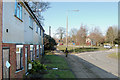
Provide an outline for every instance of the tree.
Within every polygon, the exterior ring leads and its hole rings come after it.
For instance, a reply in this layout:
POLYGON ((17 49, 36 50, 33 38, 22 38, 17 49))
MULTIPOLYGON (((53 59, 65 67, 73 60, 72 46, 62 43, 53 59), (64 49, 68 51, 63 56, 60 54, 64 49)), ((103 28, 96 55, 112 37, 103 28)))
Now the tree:
POLYGON ((95 44, 98 43, 104 43, 104 37, 98 28, 96 28, 90 33, 89 37, 95 44))
POLYGON ((56 35, 59 35, 60 42, 62 40, 64 35, 65 35, 65 28, 61 27, 59 27, 56 31, 56 35))
POLYGON ((114 42, 115 38, 114 32, 112 27, 109 27, 106 34, 106 40, 107 42, 112 43, 113 46, 113 40, 114 42))
POLYGON ((81 25, 80 29, 77 31, 77 39, 80 45, 81 44, 82 45, 86 43, 86 39, 87 33, 86 26, 81 25))
POLYGON ((45 2, 39 1, 41 2, 37 2, 30 0, 28 0, 28 4, 38 19, 43 25, 42 19, 43 21, 44 19, 44 18, 41 14, 41 12, 43 12, 47 10, 49 7, 50 9, 50 3, 49 2, 45 2))
POLYGON ((116 26, 111 27, 113 28, 114 37, 115 37, 113 42, 114 44, 118 44, 118 39, 119 41, 118 36, 118 27, 116 26))
POLYGON ((76 37, 77 39, 76 35, 77 37, 77 29, 76 28, 72 28, 70 32, 70 36, 72 37, 72 41, 76 42, 76 37))
POLYGON ((53 50, 55 45, 57 45, 56 41, 50 36, 46 34, 44 36, 44 46, 45 50, 53 50))
MULTIPOLYGON (((120 45, 120 35, 118 35, 118 45, 120 45)), ((118 29, 118 34, 120 34, 120 29, 118 29)))

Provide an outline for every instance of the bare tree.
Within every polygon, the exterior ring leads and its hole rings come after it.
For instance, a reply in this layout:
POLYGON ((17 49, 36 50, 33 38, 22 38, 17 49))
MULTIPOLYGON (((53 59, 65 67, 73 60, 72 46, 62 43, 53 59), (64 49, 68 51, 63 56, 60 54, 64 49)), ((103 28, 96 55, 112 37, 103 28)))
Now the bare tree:
POLYGON ((89 37, 92 41, 93 42, 99 44, 99 43, 103 43, 104 41, 104 37, 100 31, 100 29, 96 28, 90 33, 89 37))
POLYGON ((41 23, 42 24, 44 23, 42 22, 44 19, 44 18, 41 14, 41 12, 43 12, 47 10, 49 7, 50 9, 50 3, 49 2, 45 2, 41 1, 37 2, 30 0, 28 0, 28 4, 38 19, 41 23))
POLYGON ((81 25, 81 26, 77 33, 77 38, 78 42, 82 45, 86 43, 86 39, 87 33, 86 26, 81 25))
POLYGON ((63 27, 59 27, 56 31, 56 35, 59 35, 60 42, 62 40, 64 35, 65 35, 65 28, 63 27))
POLYGON ((70 35, 72 39, 72 41, 76 42, 77 34, 77 29, 76 28, 72 28, 70 32, 70 35))

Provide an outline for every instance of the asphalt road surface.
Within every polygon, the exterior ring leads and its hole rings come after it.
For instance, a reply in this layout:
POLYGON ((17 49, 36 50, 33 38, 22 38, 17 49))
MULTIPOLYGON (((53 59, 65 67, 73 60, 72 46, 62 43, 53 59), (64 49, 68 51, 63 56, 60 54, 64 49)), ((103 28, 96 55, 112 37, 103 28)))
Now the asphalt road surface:
POLYGON ((115 49, 111 49, 111 50, 102 51, 88 52, 73 54, 69 54, 68 57, 65 57, 64 53, 61 53, 63 52, 57 50, 56 53, 56 54, 61 56, 65 58, 69 65, 76 77, 77 78, 117 78, 118 76, 118 60, 116 59, 110 58, 109 59, 108 54, 114 53, 112 52, 115 52, 115 49))

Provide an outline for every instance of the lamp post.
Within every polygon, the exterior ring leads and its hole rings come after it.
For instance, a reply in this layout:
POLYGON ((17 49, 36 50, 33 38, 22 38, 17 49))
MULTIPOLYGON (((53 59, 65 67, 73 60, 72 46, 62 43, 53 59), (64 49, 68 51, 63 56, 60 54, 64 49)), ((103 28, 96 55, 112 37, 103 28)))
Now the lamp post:
MULTIPOLYGON (((67 52, 68 44, 68 16, 67 14, 66 25, 66 58, 67 56, 68 50, 67 52)), ((79 12, 79 10, 69 10, 66 12, 70 11, 79 12)))
POLYGON ((66 23, 67 21, 66 26, 66 49, 67 51, 68 43, 68 17, 67 15, 67 19, 66 23))
POLYGON ((49 26, 49 36, 51 36, 51 26, 49 26))

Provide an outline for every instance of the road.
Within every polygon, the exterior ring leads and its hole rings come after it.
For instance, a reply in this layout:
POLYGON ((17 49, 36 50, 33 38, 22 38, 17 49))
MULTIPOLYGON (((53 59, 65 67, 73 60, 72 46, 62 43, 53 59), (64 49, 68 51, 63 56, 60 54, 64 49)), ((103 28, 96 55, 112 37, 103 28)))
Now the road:
POLYGON ((56 54, 61 56, 65 58, 69 65, 76 77, 77 78, 117 78, 118 74, 118 63, 117 59, 115 59, 107 57, 108 54, 115 52, 115 49, 110 49, 112 50, 103 51, 87 52, 75 54, 69 54, 68 57, 65 57, 64 53, 57 51, 57 53, 56 54))

